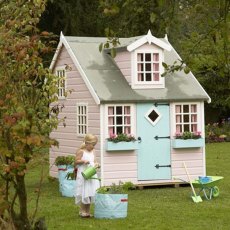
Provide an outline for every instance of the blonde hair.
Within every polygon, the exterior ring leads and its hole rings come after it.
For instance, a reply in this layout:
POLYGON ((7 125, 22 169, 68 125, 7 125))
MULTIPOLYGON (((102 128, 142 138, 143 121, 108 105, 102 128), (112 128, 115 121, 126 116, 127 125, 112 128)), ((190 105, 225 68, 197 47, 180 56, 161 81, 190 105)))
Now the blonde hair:
POLYGON ((80 149, 85 149, 86 145, 86 143, 96 145, 98 141, 98 139, 95 135, 91 134, 86 134, 86 136, 84 138, 84 142, 81 144, 80 149))

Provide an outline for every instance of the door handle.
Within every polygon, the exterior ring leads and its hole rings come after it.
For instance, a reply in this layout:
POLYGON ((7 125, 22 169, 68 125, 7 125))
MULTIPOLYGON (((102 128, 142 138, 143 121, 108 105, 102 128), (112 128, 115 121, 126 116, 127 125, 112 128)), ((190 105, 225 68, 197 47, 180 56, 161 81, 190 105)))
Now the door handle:
POLYGON ((138 137, 137 139, 140 144, 142 141, 141 137, 138 137))

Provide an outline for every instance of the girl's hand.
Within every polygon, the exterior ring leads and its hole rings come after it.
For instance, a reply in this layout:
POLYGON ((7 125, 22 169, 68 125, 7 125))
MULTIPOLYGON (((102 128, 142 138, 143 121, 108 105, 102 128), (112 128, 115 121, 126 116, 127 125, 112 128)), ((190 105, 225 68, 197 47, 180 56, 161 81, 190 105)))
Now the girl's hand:
POLYGON ((84 159, 83 164, 85 164, 86 165, 90 163, 89 161, 85 160, 84 159))

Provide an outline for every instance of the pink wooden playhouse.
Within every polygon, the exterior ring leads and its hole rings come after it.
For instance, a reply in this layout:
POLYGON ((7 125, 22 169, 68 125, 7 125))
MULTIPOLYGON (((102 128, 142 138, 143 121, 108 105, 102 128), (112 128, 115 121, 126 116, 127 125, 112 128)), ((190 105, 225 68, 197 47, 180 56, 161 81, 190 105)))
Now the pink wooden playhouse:
POLYGON ((166 38, 155 38, 149 30, 148 35, 120 39, 120 46, 116 48, 117 54, 115 59, 111 58, 110 49, 99 52, 99 44, 106 41, 106 38, 84 37, 71 37, 61 34, 60 41, 50 67, 54 73, 61 77, 66 77, 59 85, 59 103, 64 105, 59 118, 66 117, 66 127, 61 125, 50 135, 59 141, 59 147, 50 149, 51 176, 57 177, 57 169, 54 165, 55 158, 60 155, 74 155, 77 149, 81 144, 86 133, 92 133, 98 136, 99 141, 96 147, 97 160, 101 165, 100 176, 102 180, 102 185, 110 185, 114 183, 130 181, 137 185, 166 184, 175 183, 175 178, 186 179, 186 173, 183 167, 185 161, 192 178, 206 175, 204 131, 204 103, 212 101, 192 73, 186 74, 181 70, 165 77, 160 76, 164 71, 162 63, 172 64, 180 57, 166 38), (118 143, 114 144, 107 141, 109 135, 119 133, 133 134, 138 140, 134 142, 118 143), (182 133, 186 131, 196 133, 201 132, 201 138, 197 139, 183 140, 175 138, 176 133, 182 133), (74 90, 66 99, 64 96, 65 90, 74 90))

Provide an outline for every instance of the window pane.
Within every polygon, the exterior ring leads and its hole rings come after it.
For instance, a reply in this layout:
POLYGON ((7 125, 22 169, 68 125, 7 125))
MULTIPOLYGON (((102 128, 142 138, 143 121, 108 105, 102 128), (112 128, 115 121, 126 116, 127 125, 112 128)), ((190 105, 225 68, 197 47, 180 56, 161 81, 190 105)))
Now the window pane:
POLYGON ((124 132, 124 133, 129 134, 130 134, 131 130, 130 132, 130 127, 125 127, 124 132))
POLYGON ((184 132, 187 131, 191 131, 189 129, 189 125, 184 125, 184 132))
POLYGON ((192 113, 196 113, 197 111, 197 106, 195 105, 191 105, 191 111, 192 113))
POLYGON ((183 112, 185 113, 189 113, 189 105, 183 105, 183 112))
POLYGON ((139 61, 143 61, 143 55, 144 54, 140 53, 138 54, 137 55, 137 60, 139 61))
POLYGON ((125 117, 124 120, 125 118, 125 122, 123 123, 127 124, 130 124, 130 117, 125 117))
POLYGON ((153 63, 153 71, 159 71, 159 64, 157 63, 153 63))
POLYGON ((197 132, 197 124, 193 124, 192 126, 192 130, 190 131, 194 132, 197 132))
POLYGON ((154 73, 154 81, 159 81, 159 73, 154 73))
POLYGON ((189 115, 184 115, 183 118, 184 118, 184 122, 188 123, 189 121, 189 115))
POLYGON ((197 122, 197 115, 191 115, 191 121, 193 122, 197 122))
POLYGON ((114 117, 109 117, 108 119, 108 123, 109 125, 113 125, 114 123, 114 117))
POLYGON ((123 133, 122 127, 118 126, 117 128, 116 126, 116 133, 119 134, 123 133))
POLYGON ((144 78, 143 73, 138 73, 138 81, 144 81, 144 78))
POLYGON ((181 115, 176 115, 176 123, 181 123, 181 115))
POLYGON ((151 54, 150 53, 146 53, 145 56, 145 61, 146 61, 150 62, 151 60, 151 54))
POLYGON ((181 133, 182 131, 182 125, 176 125, 176 132, 177 132, 181 133))
POLYGON ((116 109, 116 114, 122 114, 122 106, 117 106, 116 109))
POLYGON ((114 129, 114 127, 109 127, 109 135, 115 134, 114 129))
POLYGON ((146 81, 151 81, 151 73, 146 73, 146 81))
POLYGON ((176 105, 176 113, 181 113, 181 105, 176 105))
POLYGON ((143 71, 143 64, 139 63, 138 66, 138 71, 143 71))
POLYGON ((124 114, 130 114, 130 106, 125 106, 124 109, 124 114))
POLYGON ((159 61, 159 54, 155 53, 153 55, 153 61, 159 61))
POLYGON ((153 121, 151 122, 155 122, 155 120, 160 116, 154 111, 156 110, 152 110, 152 112, 147 116, 153 121))
POLYGON ((116 116, 116 123, 117 125, 121 125, 123 122, 122 121, 122 117, 118 116, 117 118, 116 116))
POLYGON ((145 66, 145 71, 151 71, 151 63, 146 63, 145 66))
POLYGON ((113 115, 114 113, 114 107, 108 107, 108 113, 109 115, 113 115))

